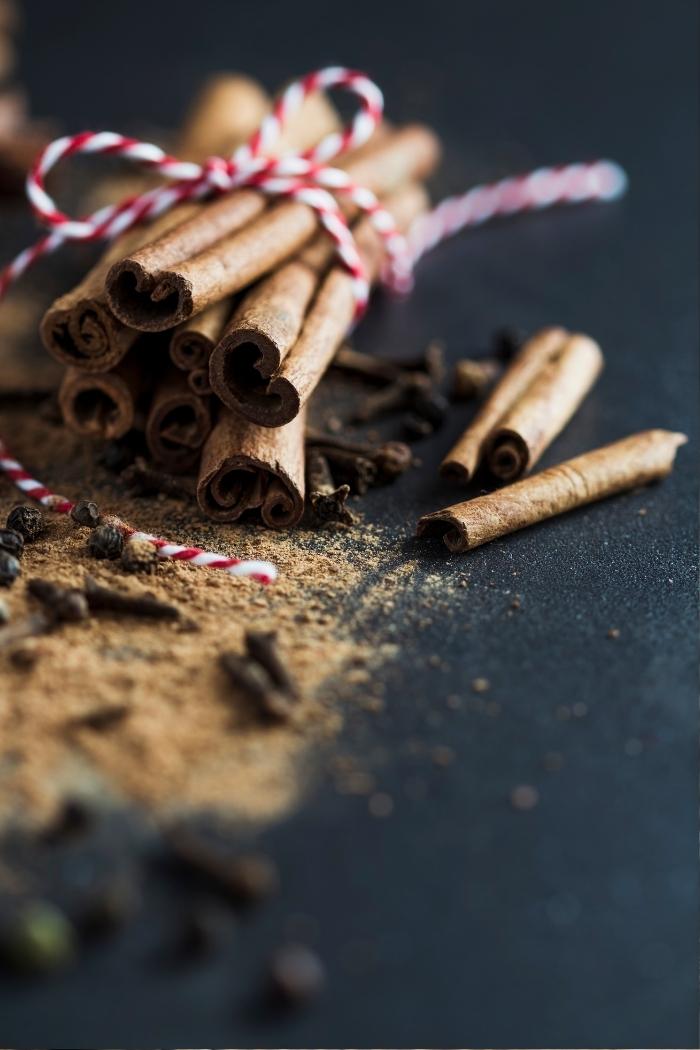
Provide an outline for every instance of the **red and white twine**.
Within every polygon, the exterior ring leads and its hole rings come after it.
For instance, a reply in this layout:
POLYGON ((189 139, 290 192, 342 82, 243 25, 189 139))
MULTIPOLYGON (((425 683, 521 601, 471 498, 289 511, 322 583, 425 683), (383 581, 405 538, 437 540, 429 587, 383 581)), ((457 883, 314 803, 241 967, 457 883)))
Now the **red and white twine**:
MULTIPOLYGON (((206 551, 200 548, 176 544, 151 534, 136 529, 120 519, 110 515, 109 522, 117 527, 125 537, 146 540, 152 543, 160 558, 187 562, 194 565, 223 570, 233 576, 244 576, 251 577, 264 584, 274 581, 277 576, 277 569, 272 563, 256 560, 244 560, 206 551)), ((75 504, 66 498, 55 494, 29 474, 18 461, 10 456, 4 444, 0 440, 0 469, 22 492, 53 512, 69 515, 75 504)))
MULTIPOLYGON (((370 291, 367 275, 351 231, 334 194, 345 196, 371 220, 385 244, 387 263, 382 279, 397 291, 411 290, 413 266, 424 253, 461 230, 495 218, 567 204, 616 200, 626 191, 627 179, 623 169, 609 159, 545 169, 471 189, 463 195, 449 198, 416 221, 405 238, 373 192, 354 183, 345 171, 328 163, 368 141, 383 115, 383 93, 365 74, 342 67, 326 67, 289 84, 249 141, 227 158, 211 157, 203 164, 180 161, 153 144, 109 132, 86 132, 56 139, 43 150, 27 178, 27 194, 35 216, 51 231, 19 255, 0 272, 0 296, 38 260, 69 242, 111 240, 136 225, 159 216, 181 202, 222 194, 241 187, 254 187, 273 197, 286 197, 309 205, 333 240, 338 258, 352 275, 358 318, 366 307, 370 291), (105 207, 79 220, 61 212, 45 187, 45 179, 58 162, 75 154, 113 154, 156 172, 168 180, 164 185, 105 207), (270 153, 290 116, 299 109, 308 94, 334 88, 345 89, 359 99, 359 111, 342 131, 326 136, 318 145, 302 153, 275 157, 270 153)), ((225 569, 235 575, 269 576, 270 565, 225 559, 193 548, 182 547, 148 536, 159 548, 159 555, 225 569), (267 566, 263 572, 242 570, 247 564, 267 566)), ((25 491, 53 509, 61 509, 46 489, 26 476, 20 465, 7 457, 0 442, 0 468, 19 485, 32 483, 25 491)))

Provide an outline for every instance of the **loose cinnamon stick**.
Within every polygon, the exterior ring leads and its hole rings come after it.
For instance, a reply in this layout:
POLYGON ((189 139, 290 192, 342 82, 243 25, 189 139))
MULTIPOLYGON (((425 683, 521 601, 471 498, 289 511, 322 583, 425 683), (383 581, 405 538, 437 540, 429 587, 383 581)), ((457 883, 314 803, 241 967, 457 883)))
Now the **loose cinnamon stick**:
POLYGON ((561 348, 568 334, 563 328, 551 328, 540 331, 523 346, 464 433, 443 461, 440 468, 441 475, 451 480, 466 483, 472 478, 483 457, 487 442, 494 428, 524 393, 544 366, 561 348))
POLYGON ((571 418, 599 375, 603 364, 603 356, 598 345, 586 336, 574 335, 566 340, 561 350, 554 359, 547 363, 523 395, 505 415, 490 438, 486 459, 490 472, 502 482, 514 481, 531 468, 571 418))
MULTIPOLYGON (((123 359, 137 338, 137 333, 115 318, 108 306, 104 286, 106 276, 113 264, 148 241, 165 233, 199 211, 203 205, 181 205, 148 226, 135 228, 116 240, 76 287, 57 299, 45 315, 40 328, 41 337, 45 347, 59 362, 91 371, 107 371, 123 359)), ((205 85, 186 119, 178 154, 193 160, 203 160, 208 154, 232 149, 250 136, 263 118, 269 103, 263 90, 246 76, 218 76, 205 85)), ((148 179, 137 184, 132 180, 129 187, 135 192, 148 186, 148 179)))
POLYGON ((173 330, 170 343, 170 358, 178 368, 187 371, 208 367, 209 359, 214 348, 220 339, 231 313, 232 305, 230 299, 224 299, 208 308, 179 327, 173 330))
MULTIPOLYGON (((352 278, 344 268, 335 265, 321 283, 312 306, 308 306, 318 282, 317 261, 318 242, 314 241, 308 254, 302 253, 301 259, 288 264, 246 296, 210 360, 210 376, 213 389, 222 401, 252 421, 264 426, 281 426, 293 419, 305 403, 328 366, 352 322, 355 306, 352 278)), ((388 197, 385 204, 401 229, 406 229, 413 219, 427 207, 427 198, 421 186, 410 183, 388 197)), ((372 282, 377 278, 383 256, 382 241, 367 217, 354 227, 356 242, 372 282)))
POLYGON ((677 448, 688 440, 684 434, 657 429, 638 433, 555 466, 490 494, 450 506, 443 510, 423 516, 418 523, 418 536, 441 536, 449 550, 455 553, 467 551, 507 534, 609 496, 661 479, 671 472, 677 448))
POLYGON ((210 433, 212 424, 210 399, 199 396, 193 392, 188 383, 186 375, 172 366, 165 372, 155 390, 145 428, 147 446, 154 461, 173 474, 184 473, 193 468, 198 461, 202 447, 210 433))
POLYGON ((74 368, 67 369, 59 390, 58 399, 64 422, 73 431, 86 437, 97 439, 115 439, 121 437, 135 426, 143 425, 143 409, 148 390, 150 376, 135 346, 135 353, 131 354, 112 371, 104 373, 85 372, 74 368))
MULTIPOLYGON (((128 325, 144 330, 164 330, 184 321, 218 300, 247 286, 300 249, 317 231, 317 215, 308 205, 288 200, 275 204, 261 215, 247 199, 258 200, 260 195, 251 190, 240 190, 213 204, 185 226, 187 236, 181 236, 183 228, 115 264, 108 275, 105 285, 112 311, 128 325), (239 206, 246 217, 238 216, 239 206), (251 222, 254 213, 260 217, 251 222)), ((416 125, 380 137, 374 146, 339 162, 356 182, 383 196, 393 192, 410 179, 421 179, 429 175, 438 161, 438 141, 429 129, 416 125)))
POLYGON ((304 508, 304 411, 286 426, 272 430, 257 426, 224 409, 203 450, 197 492, 198 505, 208 517, 225 522, 237 521, 246 511, 257 510, 264 524, 274 528, 292 527, 300 522, 304 508))

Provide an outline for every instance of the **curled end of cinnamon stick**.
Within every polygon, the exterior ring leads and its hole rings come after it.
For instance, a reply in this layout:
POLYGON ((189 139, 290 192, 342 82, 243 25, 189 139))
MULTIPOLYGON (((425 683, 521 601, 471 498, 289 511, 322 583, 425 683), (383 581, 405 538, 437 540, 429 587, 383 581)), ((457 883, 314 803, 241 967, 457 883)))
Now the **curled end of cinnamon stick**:
POLYGON ((87 437, 112 440, 121 437, 131 429, 135 421, 135 403, 133 393, 121 377, 114 373, 96 374, 80 372, 75 369, 68 369, 58 394, 59 404, 66 425, 75 432, 87 437))
POLYGON ((149 450, 154 460, 173 473, 185 472, 196 464, 201 449, 211 430, 211 408, 207 399, 199 397, 190 389, 184 376, 176 373, 176 377, 167 377, 155 394, 146 425, 146 437, 149 450))
POLYGON ((83 299, 66 309, 52 308, 46 313, 40 325, 40 335, 44 346, 53 357, 64 365, 77 367, 88 372, 103 372, 115 367, 125 356, 137 337, 137 333, 124 327, 111 313, 107 307, 93 299, 83 299))
POLYGON ((466 529, 463 524, 456 519, 447 511, 428 514, 424 516, 419 520, 416 533, 418 537, 428 537, 441 538, 451 553, 462 553, 469 549, 469 541, 466 529))
POLYGON ((211 352, 211 340, 202 333, 185 328, 174 332, 171 340, 169 353, 172 361, 178 368, 184 371, 189 371, 195 369, 200 369, 206 366, 211 352))
POLYGON ((466 465, 459 461, 451 459, 444 459, 439 468, 439 473, 441 477, 448 481, 460 484, 467 484, 471 479, 473 472, 466 465))
POLYGON ((222 340, 212 353, 209 366, 211 387, 226 405, 258 425, 269 427, 283 426, 297 416, 301 407, 299 393, 286 378, 275 374, 280 366, 280 351, 274 341, 260 332, 240 328, 222 340))
POLYGON ((514 482, 528 470, 530 455, 528 446, 520 434, 509 430, 499 431, 487 454, 486 460, 489 471, 492 475, 503 483, 514 482))
POLYGON ((114 265, 107 275, 105 286, 110 308, 118 319, 130 327, 143 331, 163 331, 174 327, 192 315, 193 309, 192 287, 190 282, 177 273, 166 271, 153 276, 136 260, 127 258, 114 265))

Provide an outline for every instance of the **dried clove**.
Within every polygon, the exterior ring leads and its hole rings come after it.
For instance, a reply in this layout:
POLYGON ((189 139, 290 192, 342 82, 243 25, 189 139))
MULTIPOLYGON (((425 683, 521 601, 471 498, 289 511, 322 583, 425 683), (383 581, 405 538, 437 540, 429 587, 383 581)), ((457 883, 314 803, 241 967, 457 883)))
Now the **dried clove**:
POLYGON ((120 557, 124 546, 124 538, 122 533, 116 526, 109 524, 99 524, 92 531, 88 539, 88 551, 93 558, 115 560, 120 557))
POLYGON ((100 707, 98 707, 74 718, 68 724, 68 728, 93 730, 99 732, 106 731, 124 720, 131 710, 130 706, 125 703, 118 703, 100 707))
POLYGON ((494 358, 484 358, 476 359, 466 358, 456 362, 453 376, 452 395, 453 399, 461 401, 479 399, 499 376, 502 370, 501 362, 494 358))
POLYGON ((5 551, 17 558, 21 558, 24 548, 24 538, 22 534, 12 529, 6 528, 0 528, 0 549, 5 551))
POLYGON ((71 519, 78 525, 92 529, 96 528, 100 523, 100 515, 98 507, 95 502, 87 500, 80 500, 72 509, 70 515, 71 519))
POLYGON ((276 892, 279 887, 279 875, 277 867, 269 857, 261 853, 235 854, 193 830, 185 828, 174 828, 167 834, 166 841, 171 858, 186 871, 200 878, 207 884, 238 904, 250 904, 260 901, 276 892))
POLYGON ((48 614, 57 622, 77 622, 88 618, 89 614, 88 604, 85 595, 79 588, 66 588, 54 582, 37 578, 33 578, 27 582, 27 590, 31 596, 35 598, 43 604, 48 614))
POLYGON ((355 516, 346 506, 346 500, 350 493, 350 486, 346 484, 335 486, 327 459, 319 449, 311 448, 306 455, 306 474, 307 508, 311 511, 310 516, 319 523, 332 522, 348 525, 354 524, 356 520, 355 516))
POLYGON ((276 631, 267 631, 247 630, 245 636, 246 647, 249 654, 259 665, 263 667, 277 687, 294 699, 298 697, 298 688, 278 650, 276 631))
POLYGON ((254 702, 260 714, 269 719, 279 721, 287 720, 291 716, 294 706, 291 697, 283 692, 271 679, 268 673, 260 664, 232 651, 221 653, 220 662, 234 688, 241 690, 254 702))
POLYGON ((438 385, 444 380, 446 371, 445 360, 445 348, 444 343, 436 339, 429 341, 422 354, 413 358, 395 359, 391 362, 405 371, 412 372, 424 372, 429 376, 433 384, 438 385))
POLYGON ((332 362, 332 366, 348 373, 356 375, 362 378, 383 384, 393 384, 401 377, 402 369, 400 365, 382 358, 360 352, 347 344, 343 344, 338 350, 332 362))
POLYGON ((415 398, 419 390, 428 391, 433 387, 430 378, 422 372, 406 372, 400 374, 393 382, 377 392, 366 397, 363 403, 351 418, 350 422, 368 422, 376 419, 391 412, 412 407, 415 398))
POLYGON ((8 515, 6 523, 7 528, 21 534, 25 542, 33 542, 44 531, 45 523, 43 515, 37 508, 26 505, 20 505, 12 509, 8 515))
POLYGON ((334 452, 347 453, 360 456, 371 461, 376 469, 375 482, 380 484, 390 482, 410 467, 413 463, 413 456, 409 447, 404 442, 390 441, 375 445, 366 442, 356 441, 341 436, 328 434, 309 427, 306 433, 306 445, 321 452, 328 460, 333 460, 334 452))
POLYGON ((147 496, 155 494, 162 494, 176 498, 191 500, 194 495, 194 487, 186 483, 181 479, 149 465, 143 457, 138 456, 135 460, 122 471, 120 477, 129 488, 131 494, 137 496, 147 496))
POLYGON ((133 595, 115 591, 104 587, 96 583, 94 579, 88 576, 85 581, 85 592, 89 608, 93 611, 100 611, 139 616, 152 619, 163 620, 177 620, 180 616, 180 611, 174 606, 146 594, 133 595))
POLYGON ((431 436, 436 430, 429 421, 411 412, 404 415, 401 421, 403 435, 408 440, 419 440, 431 436))

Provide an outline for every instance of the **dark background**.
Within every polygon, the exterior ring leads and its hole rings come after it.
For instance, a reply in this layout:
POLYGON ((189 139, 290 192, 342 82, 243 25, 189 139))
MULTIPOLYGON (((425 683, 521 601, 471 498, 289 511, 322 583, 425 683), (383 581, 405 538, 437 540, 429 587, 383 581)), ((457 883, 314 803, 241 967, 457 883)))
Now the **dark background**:
MULTIPOLYGON (((331 61, 352 64, 378 78, 394 120, 421 119, 437 126, 446 144, 441 192, 534 165, 609 155, 626 165, 632 187, 624 203, 521 219, 463 235, 422 263, 411 302, 378 308, 359 334, 360 345, 389 353, 416 350, 435 334, 445 339, 453 358, 484 345, 493 326, 562 324, 592 333, 606 350, 607 368, 591 397, 545 459, 548 464, 647 426, 686 430, 692 437, 669 481, 484 547, 459 561, 410 540, 416 516, 453 500, 453 492, 435 480, 435 465, 461 428, 460 418, 420 449, 426 467, 415 479, 367 501, 368 518, 400 532, 403 553, 420 557, 419 584, 399 601, 395 621, 363 628, 402 645, 400 659, 387 670, 386 713, 351 716, 339 749, 368 756, 381 789, 394 797, 395 813, 384 821, 369 816, 366 799, 340 796, 323 776, 303 810, 262 836, 283 871, 283 892, 253 920, 240 926, 229 948, 203 967, 174 975, 148 963, 153 938, 142 922, 61 980, 0 991, 0 1039, 8 1046, 204 1046, 682 1047, 697 1046, 696 647, 695 578, 696 432, 696 5, 691 2, 511 2, 303 4, 122 1, 114 4, 35 0, 26 5, 22 71, 37 114, 55 115, 65 129, 173 127, 202 76, 221 68, 247 70, 270 86, 331 61), (264 960, 290 922, 317 946, 329 969, 328 991, 310 1010, 292 1019, 263 1022, 246 1008, 264 960), (451 611, 420 632, 404 625, 425 575, 464 571, 472 578, 451 611), (404 744, 414 738, 454 747, 458 760, 444 772, 417 771, 427 782, 427 797, 415 798, 415 761, 404 744), (447 694, 467 695, 476 674, 490 678, 500 717, 446 709, 447 694), (542 794, 535 811, 519 814, 507 802, 513 785, 535 783, 542 794), (545 773, 542 758, 550 750, 566 756, 561 773, 545 773), (561 720, 557 709, 585 702, 586 718, 561 720), (513 590, 523 598, 519 615, 506 615, 513 590), (450 669, 434 669, 425 658, 434 652, 450 669)), ((155 921, 168 915, 168 898, 154 885, 147 902, 155 921)))

